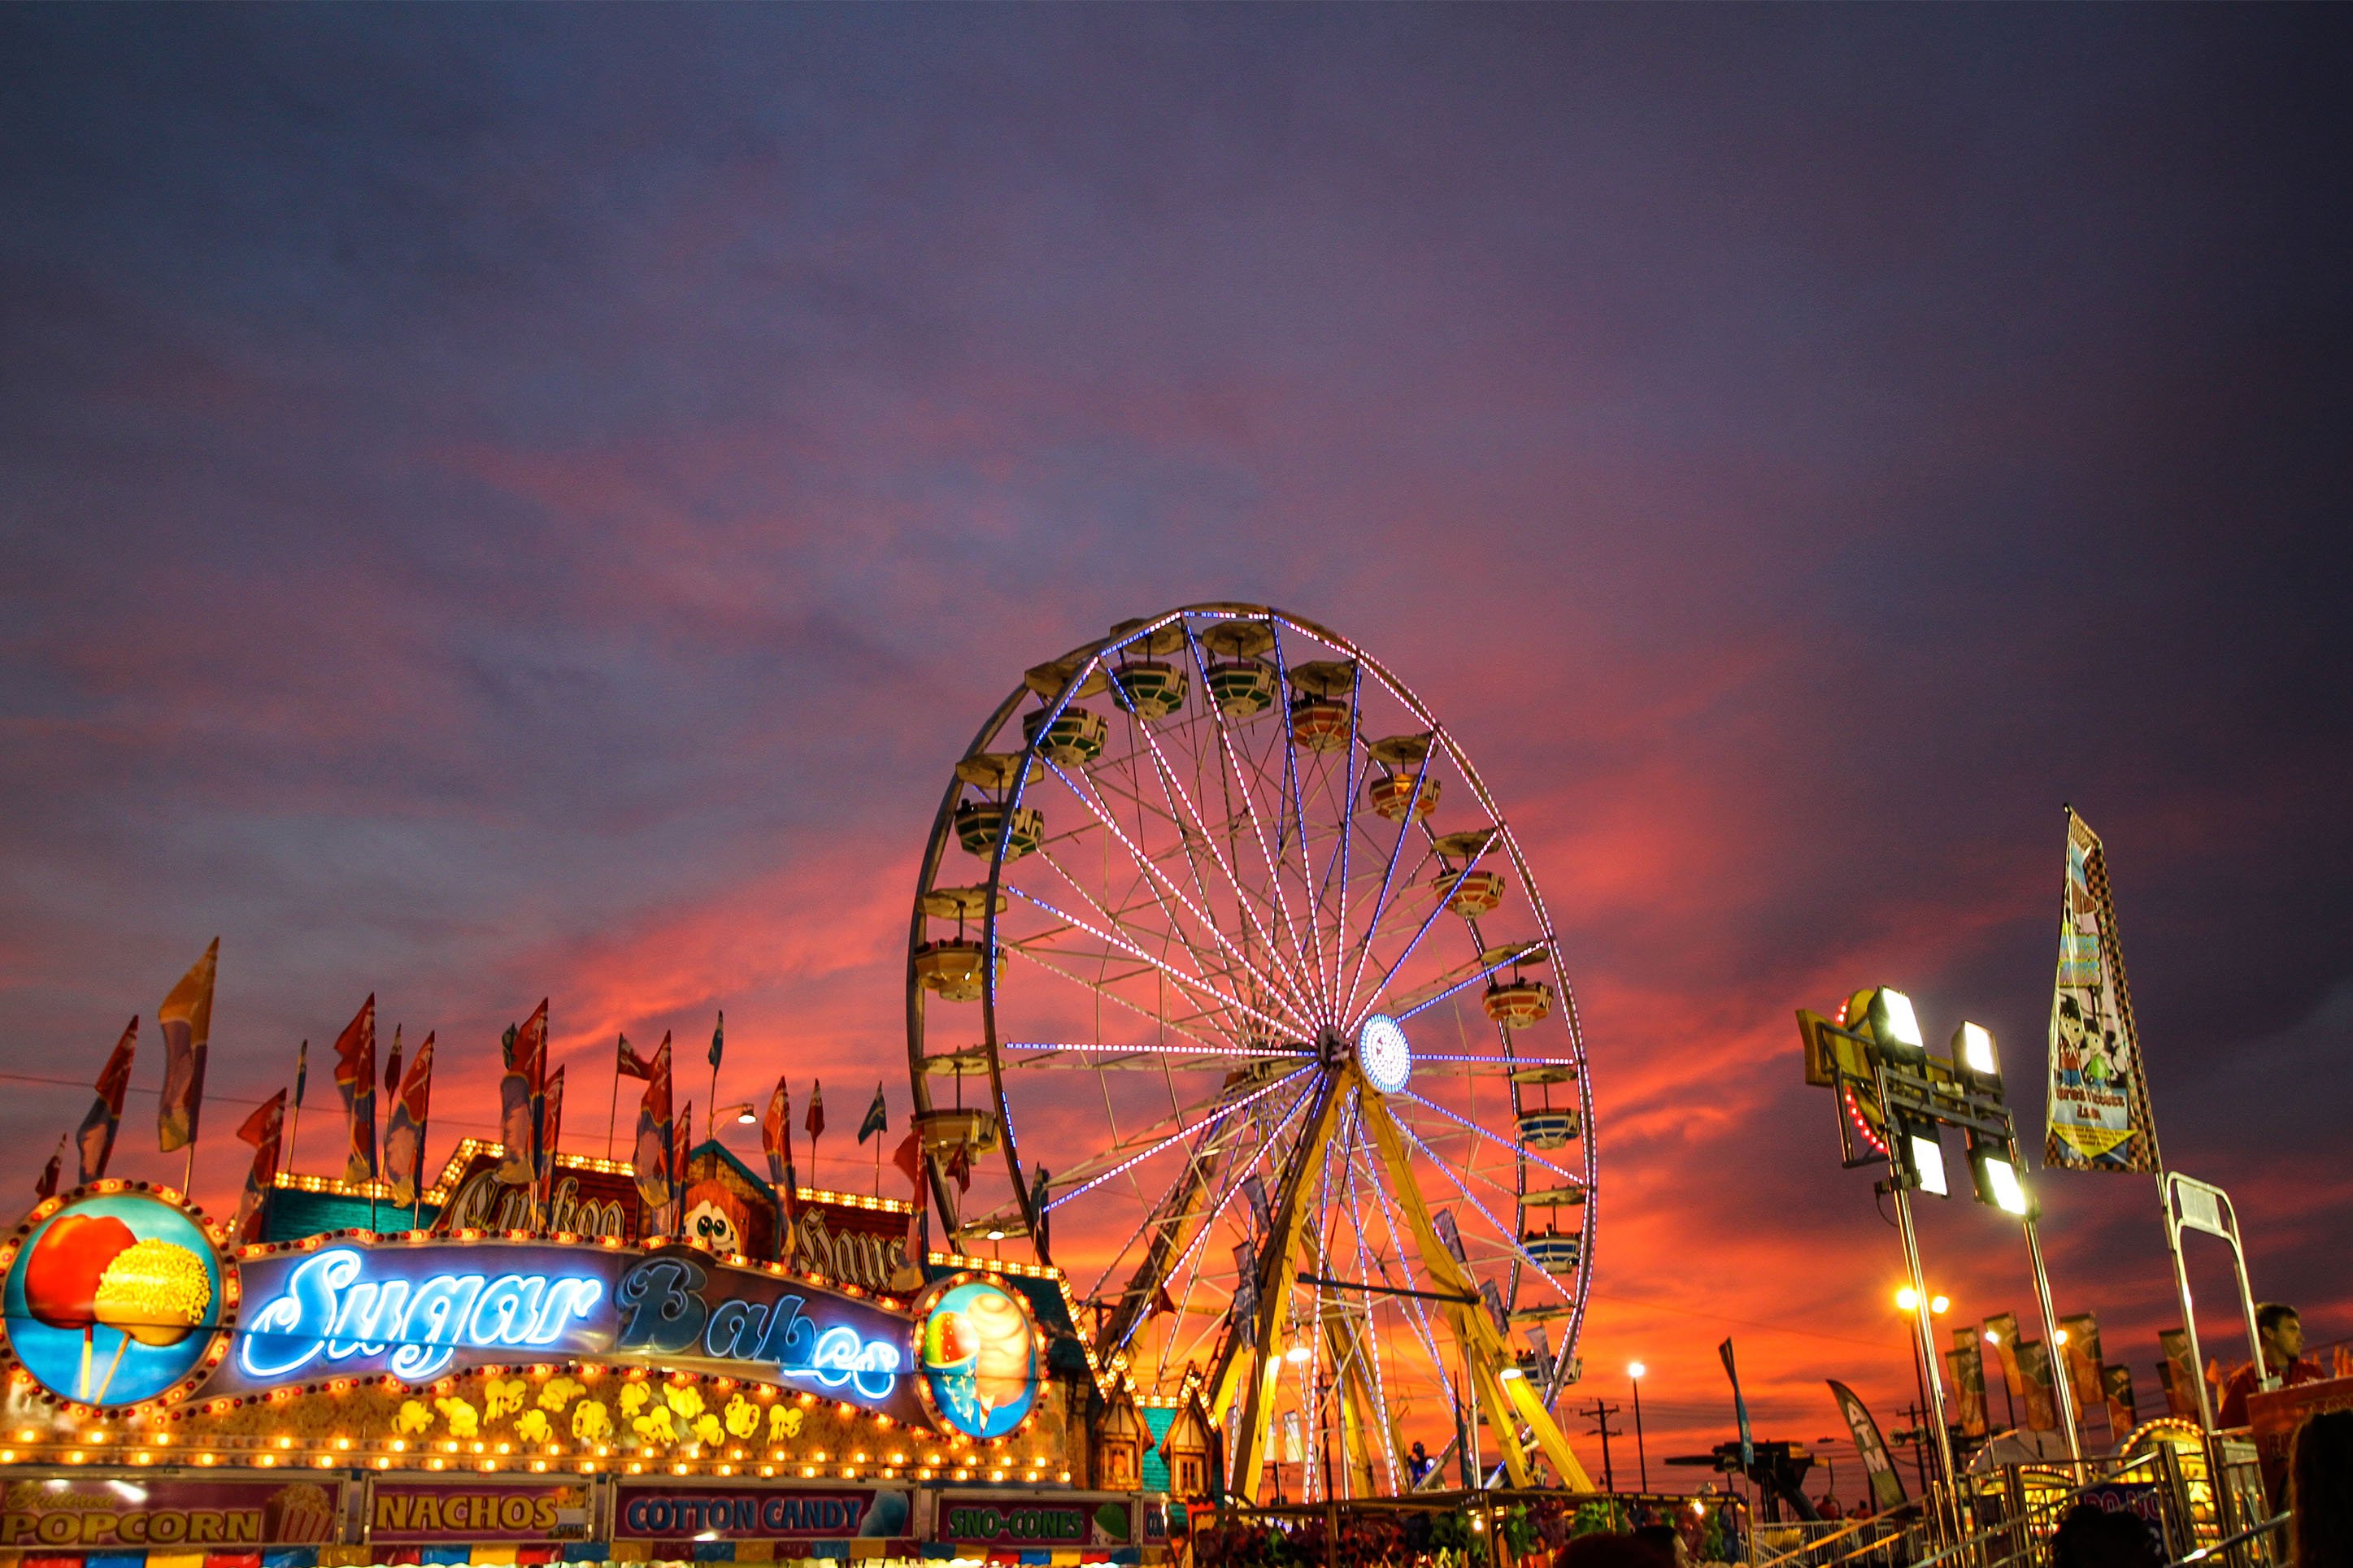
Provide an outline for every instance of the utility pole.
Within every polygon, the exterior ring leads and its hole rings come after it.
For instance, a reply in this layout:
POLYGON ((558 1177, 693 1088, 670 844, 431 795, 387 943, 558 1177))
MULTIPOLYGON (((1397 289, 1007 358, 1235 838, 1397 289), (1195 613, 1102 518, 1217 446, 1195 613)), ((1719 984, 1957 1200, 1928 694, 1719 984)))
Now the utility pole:
POLYGON ((1584 1412, 1595 1421, 1595 1429, 1600 1439, 1604 1469, 1605 1491, 1614 1492, 1614 1473, 1611 1467, 1609 1437, 1623 1435, 1623 1428, 1612 1428, 1609 1424, 1609 1417, 1618 1413, 1621 1407, 1605 1404, 1598 1397, 1590 1409, 1584 1412))

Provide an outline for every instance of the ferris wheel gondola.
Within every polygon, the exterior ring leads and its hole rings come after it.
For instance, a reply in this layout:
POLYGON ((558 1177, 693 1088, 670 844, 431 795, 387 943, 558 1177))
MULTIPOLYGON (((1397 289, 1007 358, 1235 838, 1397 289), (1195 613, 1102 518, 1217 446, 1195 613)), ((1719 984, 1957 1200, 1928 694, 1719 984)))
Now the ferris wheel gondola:
POLYGON ((1423 703, 1358 646, 1321 626, 1261 605, 1219 604, 1169 610, 1029 669, 957 762, 923 861, 911 926, 907 1008, 911 1075, 936 1206, 960 1247, 1021 1247, 1064 1270, 1089 1318, 1096 1347, 1151 1396, 1196 1386, 1229 1435, 1229 1489, 1254 1495, 1264 1462, 1296 1453, 1304 1495, 1368 1496, 1408 1489, 1407 1429, 1458 1430, 1524 1483, 1546 1462, 1567 1481, 1584 1477, 1547 1410, 1573 1366, 1589 1281, 1596 1208, 1590 1085, 1557 941, 1521 848, 1460 744, 1423 703))

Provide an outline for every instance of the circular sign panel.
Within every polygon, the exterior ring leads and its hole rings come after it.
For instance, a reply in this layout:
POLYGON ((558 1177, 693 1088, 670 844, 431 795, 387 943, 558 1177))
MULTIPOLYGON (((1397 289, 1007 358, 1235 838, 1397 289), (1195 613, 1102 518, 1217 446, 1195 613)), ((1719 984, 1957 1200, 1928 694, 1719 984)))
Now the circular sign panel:
POLYGON ((201 1219, 175 1203, 139 1191, 95 1193, 84 1190, 27 1223, 5 1260, 5 1301, 9 1348, 17 1362, 51 1396, 100 1408, 125 1406, 157 1398, 200 1373, 227 1321, 223 1265, 201 1219))
POLYGON ((1021 1425, 1035 1405, 1042 1369, 1039 1338, 1027 1302, 1018 1294, 993 1279, 960 1276, 934 1288, 927 1307, 916 1312, 918 1384, 924 1405, 940 1423, 975 1438, 992 1438, 1010 1433, 1021 1425))

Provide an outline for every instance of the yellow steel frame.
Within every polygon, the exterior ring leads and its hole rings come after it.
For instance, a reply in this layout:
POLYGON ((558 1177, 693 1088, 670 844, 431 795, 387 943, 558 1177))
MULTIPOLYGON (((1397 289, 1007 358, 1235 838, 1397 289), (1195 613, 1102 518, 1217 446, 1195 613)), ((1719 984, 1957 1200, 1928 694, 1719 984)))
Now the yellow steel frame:
MULTIPOLYGON (((1526 1378, 1477 1295, 1477 1281, 1440 1239, 1412 1173, 1404 1138, 1381 1095, 1349 1063, 1328 1069, 1296 1150, 1321 1149, 1353 1089, 1357 1111, 1389 1178, 1391 1194, 1405 1213, 1424 1275, 1440 1291, 1462 1298, 1440 1304, 1513 1487, 1532 1486, 1536 1457, 1550 1464, 1560 1485, 1575 1490, 1592 1490, 1591 1479, 1526 1378)), ((1282 1362, 1278 1342, 1302 1247, 1314 1234, 1305 1208, 1308 1160, 1294 1157, 1277 1200, 1273 1226, 1259 1262, 1256 1313, 1250 1339, 1229 1335, 1211 1381, 1211 1418, 1221 1426, 1238 1395, 1243 1399, 1243 1418, 1226 1476, 1230 1492, 1255 1500, 1268 1448, 1275 1384, 1282 1362)), ((1322 1328, 1342 1381, 1341 1433, 1345 1463, 1368 1493, 1376 1490, 1375 1420, 1363 1376, 1368 1352, 1358 1328, 1328 1321, 1322 1328)))

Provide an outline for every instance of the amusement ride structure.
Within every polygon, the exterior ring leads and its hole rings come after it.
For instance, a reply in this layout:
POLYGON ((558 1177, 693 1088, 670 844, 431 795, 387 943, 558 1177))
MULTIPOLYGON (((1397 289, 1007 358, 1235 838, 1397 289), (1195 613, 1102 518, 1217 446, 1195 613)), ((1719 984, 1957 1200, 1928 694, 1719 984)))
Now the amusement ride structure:
POLYGON ((1033 668, 980 726, 947 785, 923 858, 912 916, 907 987, 908 1058, 934 1211, 960 1248, 1021 1251, 1065 1272, 1100 1356, 1123 1366, 1144 1399, 1197 1398, 1225 1436, 1227 1489, 1255 1497, 1270 1464, 1291 1463, 1303 1498, 1398 1494, 1418 1482, 1409 1440, 1426 1432, 1457 1469, 1529 1482, 1540 1457, 1565 1485, 1588 1484, 1548 1411, 1575 1371, 1595 1229, 1595 1152, 1586 1058, 1555 932, 1520 845, 1459 742, 1421 700, 1361 647, 1333 631, 1263 605, 1207 603, 1121 624, 1104 637, 1033 668))

